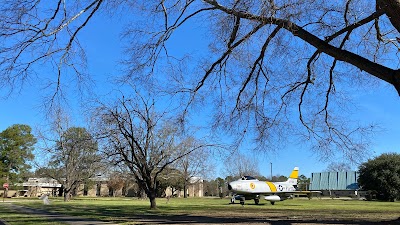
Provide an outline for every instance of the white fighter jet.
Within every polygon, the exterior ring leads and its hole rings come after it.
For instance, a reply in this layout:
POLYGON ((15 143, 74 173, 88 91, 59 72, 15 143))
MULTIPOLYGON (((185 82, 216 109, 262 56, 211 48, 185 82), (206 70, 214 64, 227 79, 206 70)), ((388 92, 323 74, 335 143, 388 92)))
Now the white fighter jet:
POLYGON ((255 204, 259 204, 259 200, 263 195, 265 200, 269 201, 273 206, 275 202, 285 200, 292 197, 294 193, 295 194, 306 194, 310 198, 313 193, 318 193, 314 191, 297 191, 297 183, 299 167, 295 167, 289 177, 287 181, 283 182, 278 182, 260 181, 254 177, 248 176, 244 176, 240 179, 236 181, 229 183, 228 188, 231 191, 235 193, 231 199, 231 203, 235 203, 235 200, 240 200, 241 205, 244 205, 245 200, 250 200, 254 198, 255 204))

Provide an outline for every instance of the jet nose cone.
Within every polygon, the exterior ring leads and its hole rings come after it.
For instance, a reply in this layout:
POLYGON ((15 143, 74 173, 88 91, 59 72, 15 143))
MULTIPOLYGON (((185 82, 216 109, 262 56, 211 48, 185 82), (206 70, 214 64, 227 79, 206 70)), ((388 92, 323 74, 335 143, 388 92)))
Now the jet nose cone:
POLYGON ((228 185, 228 190, 233 191, 237 190, 236 189, 236 182, 234 181, 235 182, 230 182, 228 185))

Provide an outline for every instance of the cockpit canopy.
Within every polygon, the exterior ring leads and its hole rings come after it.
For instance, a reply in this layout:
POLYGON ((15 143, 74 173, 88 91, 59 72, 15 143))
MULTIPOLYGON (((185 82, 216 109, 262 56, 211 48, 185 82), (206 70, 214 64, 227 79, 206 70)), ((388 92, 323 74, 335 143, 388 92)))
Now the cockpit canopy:
POLYGON ((241 180, 257 180, 257 181, 259 180, 251 176, 242 176, 241 180))

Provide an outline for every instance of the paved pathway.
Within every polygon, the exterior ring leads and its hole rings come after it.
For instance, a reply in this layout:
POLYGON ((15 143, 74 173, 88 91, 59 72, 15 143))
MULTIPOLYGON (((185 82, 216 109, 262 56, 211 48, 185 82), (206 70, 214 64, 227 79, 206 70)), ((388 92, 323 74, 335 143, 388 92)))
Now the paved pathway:
MULTIPOLYGON (((83 217, 65 215, 61 214, 53 213, 46 211, 37 209, 29 208, 12 204, 7 204, 10 209, 15 210, 19 212, 23 212, 29 214, 33 214, 38 215, 42 217, 44 217, 52 221, 62 222, 67 224, 76 225, 117 225, 117 224, 109 222, 94 220, 86 218, 81 218, 83 217)), ((3 225, 8 225, 7 221, 1 221, 0 219, 0 225, 5 224, 3 225)))

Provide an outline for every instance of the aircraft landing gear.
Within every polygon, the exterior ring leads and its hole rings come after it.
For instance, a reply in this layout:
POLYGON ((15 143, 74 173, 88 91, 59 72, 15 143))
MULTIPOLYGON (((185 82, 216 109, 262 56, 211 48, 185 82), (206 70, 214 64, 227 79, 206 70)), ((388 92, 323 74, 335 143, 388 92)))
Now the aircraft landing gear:
POLYGON ((273 205, 276 203, 273 201, 270 202, 272 206, 273 205))
POLYGON ((307 194, 308 199, 311 200, 312 198, 312 194, 307 194))
POLYGON ((240 203, 243 207, 245 202, 245 197, 241 197, 240 199, 240 203))
POLYGON ((257 206, 259 203, 259 199, 257 198, 255 198, 254 201, 257 206))

